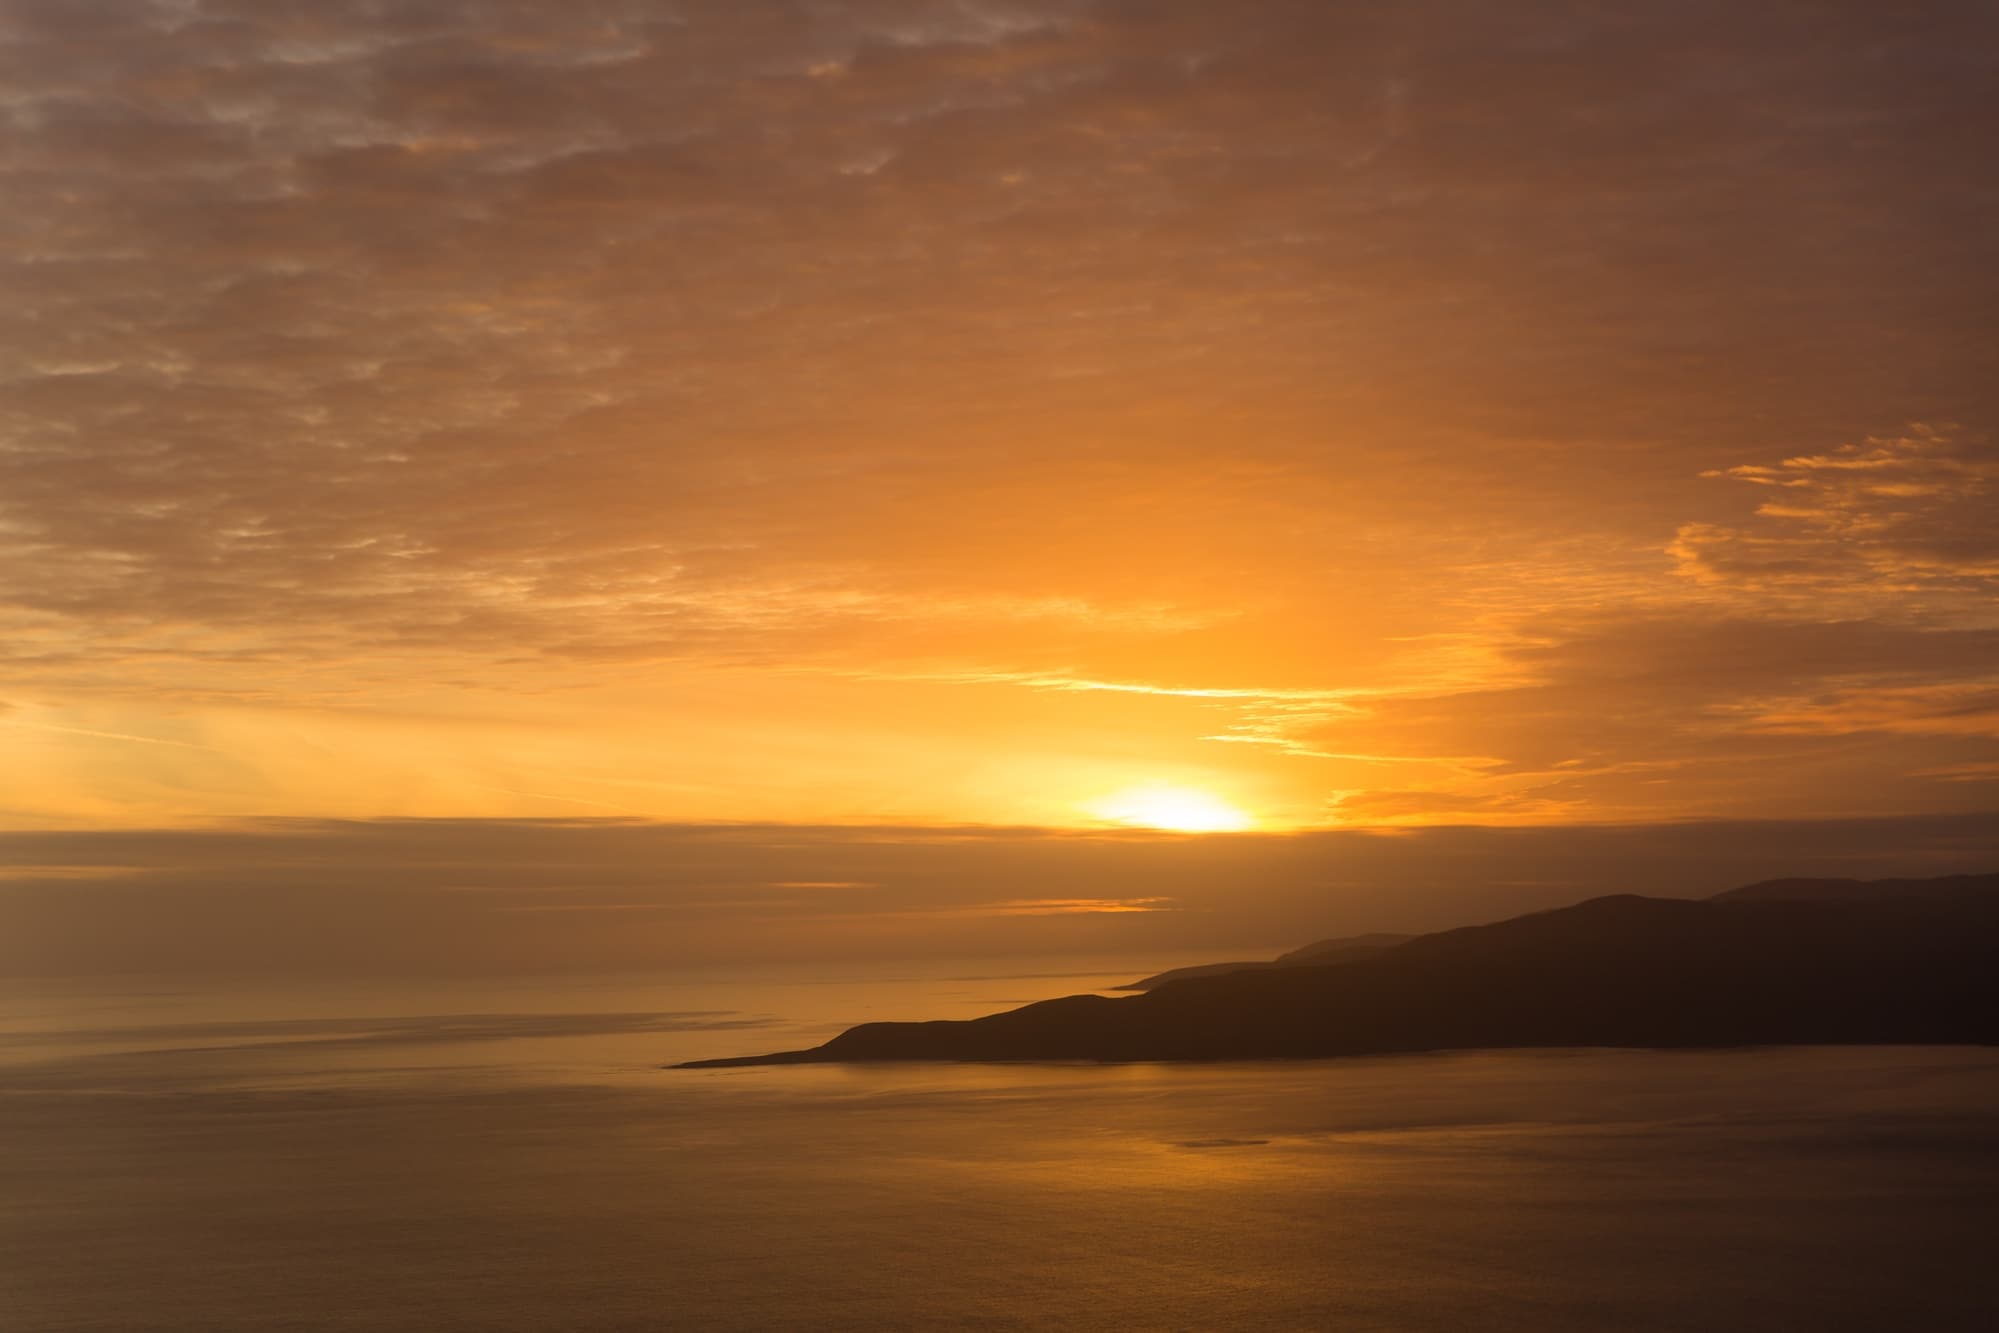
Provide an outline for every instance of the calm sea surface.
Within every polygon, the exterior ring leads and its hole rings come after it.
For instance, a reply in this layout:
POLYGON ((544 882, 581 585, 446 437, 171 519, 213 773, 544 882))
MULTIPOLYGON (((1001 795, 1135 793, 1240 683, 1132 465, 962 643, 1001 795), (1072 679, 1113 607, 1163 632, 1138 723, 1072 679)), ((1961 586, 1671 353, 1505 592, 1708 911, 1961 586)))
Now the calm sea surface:
POLYGON ((0 996, 0 1327, 6 1330, 1267 1329, 1412 1330, 1990 1330, 1999 1327, 1999 1052, 1965 1048, 1495 1053, 1230 1066, 932 1066, 666 1072, 670 1060, 808 1045, 866 1018, 962 1016, 1109 984, 1185 959, 940 965, 881 975, 765 971, 701 976, 318 984, 12 983, 0 996))

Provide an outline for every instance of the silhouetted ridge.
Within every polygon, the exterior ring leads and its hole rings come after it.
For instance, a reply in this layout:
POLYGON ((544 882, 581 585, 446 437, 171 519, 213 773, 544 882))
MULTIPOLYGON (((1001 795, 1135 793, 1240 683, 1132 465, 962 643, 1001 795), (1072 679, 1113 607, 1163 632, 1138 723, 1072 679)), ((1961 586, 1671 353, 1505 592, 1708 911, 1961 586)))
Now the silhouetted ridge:
POLYGON ((1170 970, 1115 988, 1122 991, 1149 991, 1163 985, 1195 977, 1222 975, 1228 973, 1262 968, 1329 965, 1380 952, 1416 937, 1404 934, 1375 933, 1371 934, 1322 940, 1291 951, 1270 960, 1227 962, 1191 966, 1170 970))
POLYGON ((1493 923, 1436 933, 1330 966, 1273 967, 1186 978, 1131 997, 1072 996, 968 1021, 863 1024, 810 1051, 702 1062, 690 1066, 864 1060, 1200 1060, 1324 1056, 1506 1046, 1696 1047, 1758 1044, 1999 1042, 1999 874, 1934 881, 1877 881, 1865 891, 1808 892, 1783 886, 1854 881, 1773 881, 1701 900, 1614 895, 1493 923))
POLYGON ((1884 879, 1876 880, 1789 878, 1764 881, 1715 894, 1711 901, 1794 901, 1923 899, 1999 894, 1999 874, 1972 875, 1961 874, 1923 879, 1884 879))

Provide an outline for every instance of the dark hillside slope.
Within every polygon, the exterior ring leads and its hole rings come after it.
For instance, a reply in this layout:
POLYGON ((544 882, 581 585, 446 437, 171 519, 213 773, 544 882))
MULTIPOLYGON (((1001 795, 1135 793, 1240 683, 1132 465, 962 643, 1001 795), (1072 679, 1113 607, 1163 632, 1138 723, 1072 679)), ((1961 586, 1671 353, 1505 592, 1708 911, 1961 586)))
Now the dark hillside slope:
POLYGON ((813 1050, 705 1064, 867 1060, 1198 1060, 1320 1056, 1503 1046, 1616 1046, 1671 1047, 1809 1043, 1999 1043, 1999 895, 1968 891, 1864 899, 1706 901, 1615 896, 1490 924, 1424 936, 1374 955, 1323 967, 1271 968, 1187 979, 1129 998, 1070 996, 971 1021, 864 1024, 813 1050))
POLYGON ((1283 954, 1272 960, 1229 962, 1188 966, 1161 973, 1115 988, 1124 991, 1149 991, 1164 985, 1196 977, 1221 975, 1234 972, 1276 967, 1324 966, 1378 953, 1416 937, 1404 934, 1374 933, 1370 934, 1321 940, 1283 954))
POLYGON ((1769 880, 1714 894, 1710 901, 1819 901, 1842 900, 1877 901, 1974 897, 1999 895, 1999 874, 1957 875, 1919 879, 1885 879, 1875 880, 1794 878, 1769 880))

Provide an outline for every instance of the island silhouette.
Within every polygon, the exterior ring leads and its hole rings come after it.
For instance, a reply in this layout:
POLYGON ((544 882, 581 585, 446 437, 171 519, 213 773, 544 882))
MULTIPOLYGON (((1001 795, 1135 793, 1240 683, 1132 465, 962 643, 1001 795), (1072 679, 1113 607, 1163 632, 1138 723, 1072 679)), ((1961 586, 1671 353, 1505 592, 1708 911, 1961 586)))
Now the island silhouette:
POLYGON ((1411 937, 1372 936, 1322 942, 1269 962, 1182 969, 1132 984, 1129 996, 1079 995, 1046 1001, 972 1020, 866 1023, 811 1049, 686 1062, 673 1068, 877 1061, 1196 1061, 1320 1057, 1503 1047, 1711 1047, 1789 1044, 1999 1044, 1999 873, 1922 879, 1778 879, 1695 899, 1613 895, 1491 923, 1411 937))

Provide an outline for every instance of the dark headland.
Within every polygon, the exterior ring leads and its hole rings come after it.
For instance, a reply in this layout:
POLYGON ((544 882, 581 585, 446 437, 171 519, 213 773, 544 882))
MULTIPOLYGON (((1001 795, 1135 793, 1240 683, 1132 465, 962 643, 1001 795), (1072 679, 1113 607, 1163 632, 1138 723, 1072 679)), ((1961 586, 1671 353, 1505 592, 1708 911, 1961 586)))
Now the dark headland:
POLYGON ((1615 895, 1488 924, 1327 952, 1324 958, 1149 980, 1145 992, 1123 997, 1081 995, 1042 1002, 975 1020, 862 1024, 813 1049, 689 1062, 677 1068, 867 1061, 1143 1061, 1289 1058, 1531 1046, 1713 1047, 1774 1044, 1999 1044, 1999 873, 1916 880, 1773 880, 1697 900, 1615 895))

